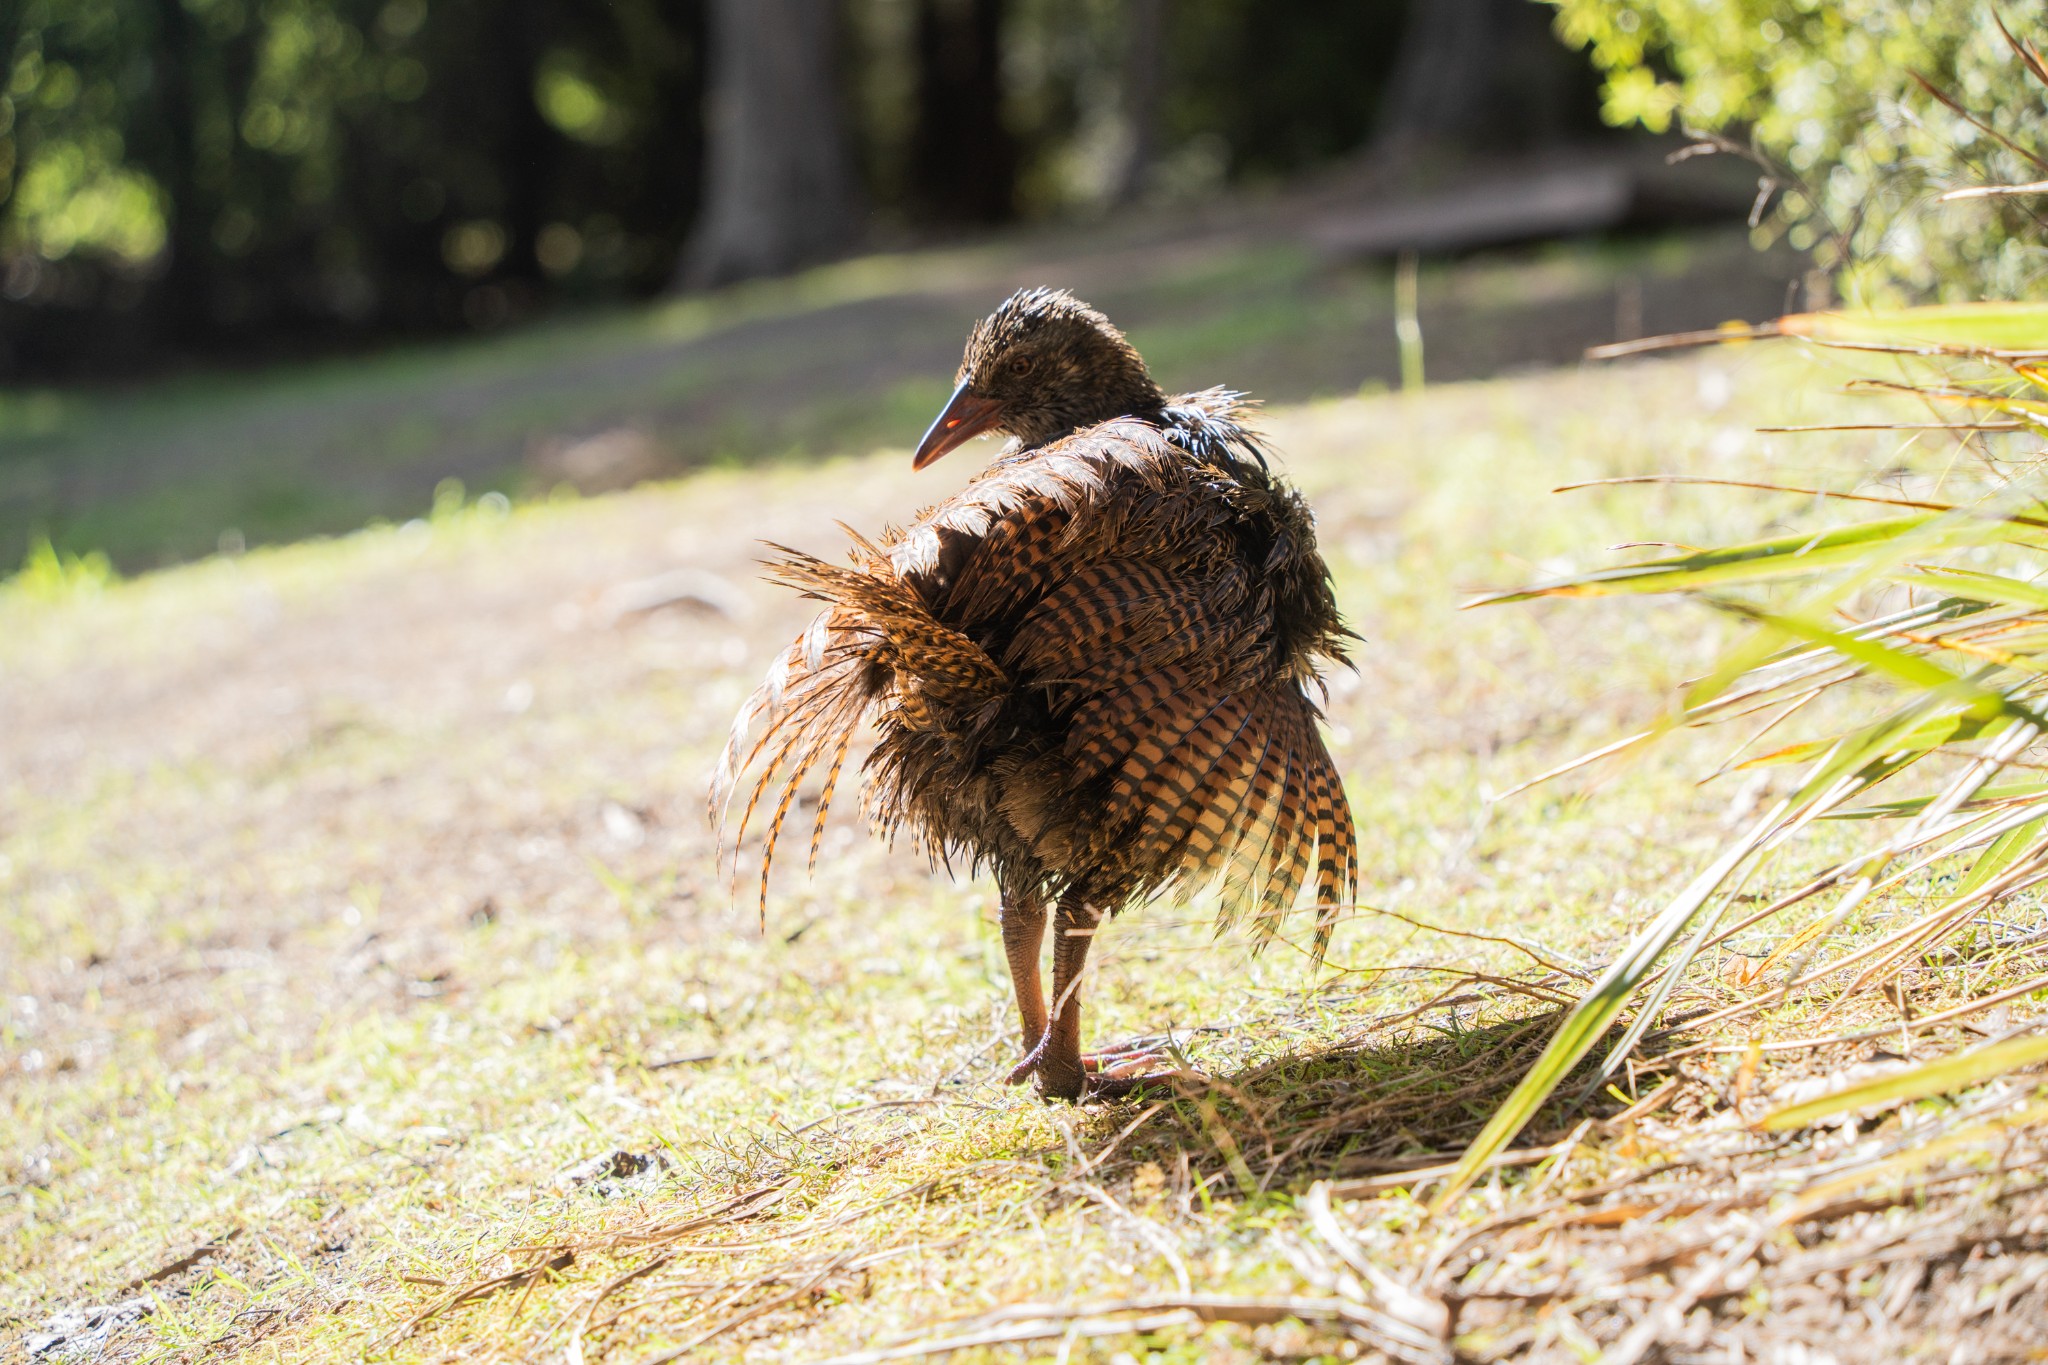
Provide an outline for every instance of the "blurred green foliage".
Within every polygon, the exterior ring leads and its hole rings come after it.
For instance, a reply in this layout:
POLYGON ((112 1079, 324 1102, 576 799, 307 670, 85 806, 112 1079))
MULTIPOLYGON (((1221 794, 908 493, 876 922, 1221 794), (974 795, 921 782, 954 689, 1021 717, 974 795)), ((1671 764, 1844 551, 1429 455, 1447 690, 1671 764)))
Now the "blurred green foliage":
POLYGON ((116 114, 126 102, 120 77, 124 57, 138 40, 138 14, 109 0, 30 0, 12 22, 14 42, 0 50, 11 54, 0 99, 0 196, 11 208, 0 220, 0 252, 13 255, 29 250, 55 260, 78 250, 99 250, 131 263, 142 263, 163 247, 165 232, 161 187, 127 163, 127 131, 116 114))
POLYGON ((212 351, 224 343, 493 325, 527 310, 538 297, 601 297, 660 286, 696 205, 701 116, 702 4, 630 0, 18 0, 0 4, 0 286, 1 334, 18 366, 24 350, 212 351))
POLYGON ((1604 114, 1613 123, 1719 132, 1747 140, 1779 169, 1775 227, 1832 273, 1836 289, 1849 301, 1879 303, 1910 297, 2020 297, 2038 288, 2048 264, 2041 200, 2012 199, 1939 204, 1939 194, 1965 185, 2039 180, 2045 170, 2000 139, 2048 156, 2048 90, 2033 82, 1997 27, 2000 15, 2019 38, 2048 39, 2048 2, 2038 0, 1715 0, 1548 0, 1558 7, 1558 31, 1569 42, 1587 48, 1605 76, 1604 114), (1920 88, 1916 72, 1970 112, 1967 118, 1920 88))
MULTIPOLYGON (((710 0, 0 0, 0 374, 41 377, 147 368, 171 359, 253 356, 500 325, 558 306, 652 295, 668 288, 701 206, 711 25, 710 0)), ((1150 8, 1118 0, 837 0, 844 12, 845 105, 878 245, 915 241, 940 226, 1103 210, 1136 197, 1185 202, 1233 182, 1291 173, 1369 145, 1380 130, 1418 0, 1177 0, 1150 8), (998 23, 998 59, 962 72, 940 37, 998 23), (929 136, 965 112, 987 115, 971 135, 929 136)), ((1594 121, 1588 95, 1568 90, 1569 115, 1541 124, 1577 129, 1594 121)), ((1520 20, 1540 16, 1535 0, 1460 0, 1520 20)), ((1539 22, 1526 25, 1544 56, 1562 56, 1539 22)), ((1496 119, 1507 146, 1537 126, 1496 119)))

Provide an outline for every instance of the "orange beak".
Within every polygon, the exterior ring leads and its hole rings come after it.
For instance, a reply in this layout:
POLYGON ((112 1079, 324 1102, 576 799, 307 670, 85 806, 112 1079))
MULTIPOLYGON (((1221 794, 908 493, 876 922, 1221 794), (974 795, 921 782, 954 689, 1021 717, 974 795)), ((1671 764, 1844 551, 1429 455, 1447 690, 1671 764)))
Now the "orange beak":
POLYGON ((999 418, 1002 408, 1000 401, 970 394, 963 382, 954 392, 944 409, 924 434, 913 457, 913 470, 921 470, 958 446, 991 428, 999 418))

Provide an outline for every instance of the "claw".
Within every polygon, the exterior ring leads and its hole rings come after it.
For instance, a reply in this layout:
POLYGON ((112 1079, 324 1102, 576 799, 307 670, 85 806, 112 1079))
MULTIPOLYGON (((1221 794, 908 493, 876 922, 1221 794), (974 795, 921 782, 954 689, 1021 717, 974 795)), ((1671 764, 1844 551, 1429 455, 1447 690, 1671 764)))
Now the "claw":
POLYGON ((1039 1040, 1006 1077, 1006 1084, 1017 1085, 1022 1083, 1039 1069, 1053 1035, 1049 1024, 1039 1040))

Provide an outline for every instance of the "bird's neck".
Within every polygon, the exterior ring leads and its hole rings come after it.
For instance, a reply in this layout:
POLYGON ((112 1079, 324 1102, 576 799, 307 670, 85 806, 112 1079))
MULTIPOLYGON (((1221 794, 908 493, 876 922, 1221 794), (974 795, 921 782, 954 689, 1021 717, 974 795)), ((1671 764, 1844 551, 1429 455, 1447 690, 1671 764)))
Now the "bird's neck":
POLYGON ((1076 428, 1122 419, 1136 419, 1157 424, 1161 421, 1168 402, 1166 395, 1147 378, 1103 401, 1097 410, 1075 424, 1076 428))
POLYGON ((1033 430, 1016 431, 1023 445, 1029 447, 1047 444, 1101 423, 1125 419, 1136 419, 1157 424, 1163 422, 1168 403, 1167 395, 1141 371, 1127 382, 1088 396, 1086 400, 1044 414, 1033 430))

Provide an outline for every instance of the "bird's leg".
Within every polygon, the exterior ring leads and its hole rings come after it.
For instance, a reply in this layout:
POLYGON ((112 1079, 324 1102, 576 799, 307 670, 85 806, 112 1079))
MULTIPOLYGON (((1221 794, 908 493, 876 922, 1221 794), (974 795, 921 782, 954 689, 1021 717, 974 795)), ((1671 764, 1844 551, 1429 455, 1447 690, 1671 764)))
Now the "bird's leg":
POLYGON ((1078 1099, 1088 1082, 1080 1049, 1081 1014, 1080 985, 1092 939, 1103 916, 1101 911, 1085 902, 1075 888, 1062 894, 1055 912, 1051 1017, 1037 1066, 1041 1092, 1048 1098, 1078 1099))
POLYGON ((1004 947, 1018 1007, 1024 1046, 1028 1050, 1041 1046, 1047 1031, 1047 1014, 1040 974, 1040 955, 1047 916, 1044 900, 1036 894, 1005 891, 1001 899, 1000 921, 1004 947))
POLYGON ((1164 1058, 1138 1047, 1114 1049, 1095 1054, 1081 1054, 1079 988, 1092 938, 1104 915, 1071 892, 1060 899, 1055 924, 1052 1018, 1048 1022, 1045 1004, 1039 990, 1036 959, 1046 917, 1041 903, 1029 917, 1030 906, 1020 906, 1014 929, 1010 901, 1005 901, 1003 926, 1029 1050, 1007 1076, 1009 1084, 1018 1084, 1035 1073, 1046 1098, 1078 1099, 1084 1092, 1109 1097, 1123 1094, 1164 1058))

